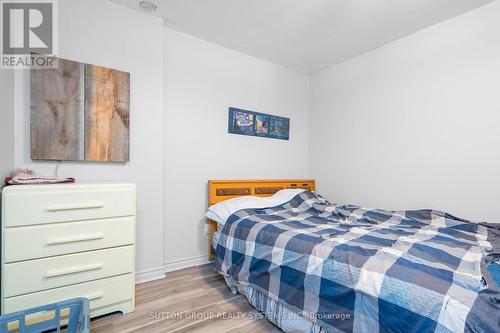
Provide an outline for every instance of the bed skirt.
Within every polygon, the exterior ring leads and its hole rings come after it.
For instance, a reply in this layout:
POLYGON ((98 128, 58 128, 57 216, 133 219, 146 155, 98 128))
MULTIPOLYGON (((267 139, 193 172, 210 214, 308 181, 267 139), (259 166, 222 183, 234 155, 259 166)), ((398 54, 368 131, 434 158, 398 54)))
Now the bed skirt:
POLYGON ((290 309, 276 300, 269 297, 269 296, 253 287, 240 285, 236 286, 229 278, 225 277, 226 284, 234 295, 241 294, 245 296, 250 304, 268 320, 286 333, 326 333, 327 330, 307 319, 303 316, 290 309))

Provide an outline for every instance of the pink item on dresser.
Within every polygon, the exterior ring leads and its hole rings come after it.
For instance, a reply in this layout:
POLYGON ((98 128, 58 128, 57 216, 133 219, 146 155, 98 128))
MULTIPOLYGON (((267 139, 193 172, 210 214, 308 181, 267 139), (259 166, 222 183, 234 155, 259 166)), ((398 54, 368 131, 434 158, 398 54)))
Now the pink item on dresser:
POLYGON ((15 185, 20 185, 43 184, 47 184, 68 183, 74 183, 76 179, 72 178, 58 179, 59 178, 48 176, 34 176, 28 171, 20 171, 22 172, 17 172, 14 176, 5 178, 4 186, 15 185))

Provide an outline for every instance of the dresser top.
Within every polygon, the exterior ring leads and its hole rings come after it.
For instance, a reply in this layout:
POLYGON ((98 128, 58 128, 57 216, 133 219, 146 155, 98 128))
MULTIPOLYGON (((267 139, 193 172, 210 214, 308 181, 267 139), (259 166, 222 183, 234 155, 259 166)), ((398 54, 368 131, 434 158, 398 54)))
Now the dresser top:
POLYGON ((128 188, 135 188, 135 184, 128 182, 104 182, 82 181, 73 183, 51 184, 44 184, 22 185, 13 185, 2 188, 2 192, 7 193, 12 193, 17 192, 37 190, 72 189, 88 189, 111 188, 115 188, 119 187, 128 188))

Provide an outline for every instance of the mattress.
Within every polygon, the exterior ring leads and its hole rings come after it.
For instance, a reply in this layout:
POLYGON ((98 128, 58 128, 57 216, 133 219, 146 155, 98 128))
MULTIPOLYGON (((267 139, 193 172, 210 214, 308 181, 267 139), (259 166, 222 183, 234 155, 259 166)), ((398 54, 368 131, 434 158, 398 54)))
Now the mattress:
POLYGON ((267 312, 270 320, 287 332, 413 331, 440 332, 500 332, 499 317, 488 315, 499 311, 500 289, 498 282, 500 243, 500 224, 472 223, 441 211, 423 210, 393 212, 350 205, 333 205, 313 192, 303 192, 284 205, 262 209, 244 209, 233 214, 219 232, 216 249, 216 269, 223 275, 232 292, 241 292, 260 311, 267 312), (296 321, 282 320, 284 314, 300 317, 296 321))

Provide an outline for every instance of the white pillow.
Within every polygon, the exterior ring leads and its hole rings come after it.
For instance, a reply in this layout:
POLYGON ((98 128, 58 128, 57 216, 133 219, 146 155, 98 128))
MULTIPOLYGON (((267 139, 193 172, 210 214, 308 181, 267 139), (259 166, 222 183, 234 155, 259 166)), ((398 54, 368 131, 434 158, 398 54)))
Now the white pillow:
POLYGON ((267 198, 267 199, 271 199, 276 204, 273 206, 277 206, 285 203, 289 201, 298 194, 303 192, 306 190, 302 189, 285 189, 277 192, 273 195, 272 196, 267 198))
POLYGON ((264 208, 277 206, 285 203, 289 201, 298 194, 304 191, 303 189, 284 189, 286 190, 281 190, 269 197, 244 196, 226 200, 211 206, 206 213, 206 217, 222 225, 226 222, 229 217, 236 212, 243 209, 254 208, 264 208))

